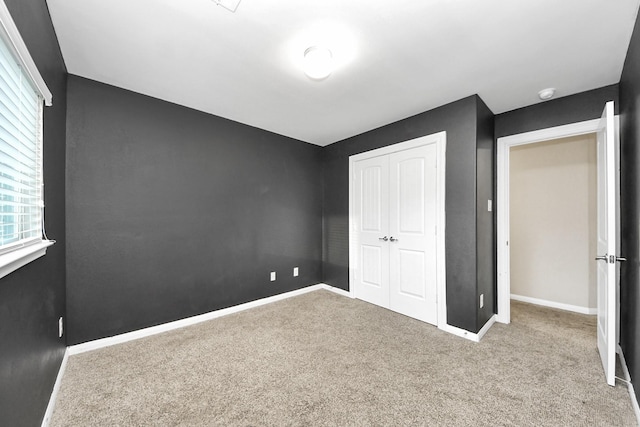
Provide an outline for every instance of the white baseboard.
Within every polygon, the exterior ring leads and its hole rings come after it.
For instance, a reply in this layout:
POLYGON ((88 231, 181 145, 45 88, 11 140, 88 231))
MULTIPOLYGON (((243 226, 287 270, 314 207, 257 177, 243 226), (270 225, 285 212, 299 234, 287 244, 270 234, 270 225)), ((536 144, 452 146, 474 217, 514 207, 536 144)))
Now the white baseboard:
MULTIPOLYGON (((163 324, 110 337, 87 342, 67 347, 50 399, 41 427, 48 427, 51 418, 63 375, 66 369, 68 357, 74 355, 154 335, 203 322, 289 298, 320 290, 326 290, 348 298, 354 298, 353 293, 321 283, 300 289, 227 308, 163 324)), ((496 315, 493 315, 477 334, 450 325, 446 325, 440 329, 475 342, 479 341, 496 321, 496 315)))
POLYGON ((618 344, 618 349, 617 349, 625 379, 627 381, 627 385, 630 396, 631 401, 634 412, 639 426, 640 424, 640 408, 634 389, 624 355, 621 347, 618 344))
POLYGON ((485 324, 478 333, 473 333, 464 329, 460 328, 447 324, 439 328, 444 331, 452 334, 469 340, 475 342, 479 342, 486 333, 490 328, 496 321, 496 315, 494 314, 485 324))
POLYGON ((593 315, 597 315, 597 308, 592 308, 573 305, 561 303, 535 298, 513 294, 509 295, 512 300, 514 300, 534 304, 542 306, 564 310, 578 313, 582 314, 593 315))
POLYGON ((351 298, 355 298, 354 297, 349 291, 346 291, 342 289, 333 287, 329 285, 322 283, 320 284, 319 284, 322 288, 323 289, 333 292, 339 295, 351 298))
MULTIPOLYGON (((320 283, 293 291, 219 310, 171 322, 110 337, 87 342, 68 347, 68 355, 73 355, 131 341, 188 326, 246 310, 307 293, 323 289, 348 298, 355 298, 351 292, 336 288, 324 283, 320 283)), ((496 317, 494 314, 478 333, 474 333, 450 325, 446 325, 440 329, 475 342, 478 342, 496 321, 496 317)))
POLYGON ((296 290, 250 302, 175 321, 118 335, 70 346, 68 349, 69 355, 73 355, 131 341, 199 323, 246 310, 289 298, 296 296, 323 289, 342 295, 349 296, 349 293, 340 289, 321 283, 296 290))
POLYGON ((55 381, 54 385, 41 426, 44 427, 48 427, 50 423, 53 413, 57 397, 61 384, 64 373, 66 369, 68 358, 69 353, 68 348, 65 351, 64 356, 55 381))
POLYGON ((494 314, 485 324, 476 335, 478 336, 478 342, 496 322, 498 316, 494 314))

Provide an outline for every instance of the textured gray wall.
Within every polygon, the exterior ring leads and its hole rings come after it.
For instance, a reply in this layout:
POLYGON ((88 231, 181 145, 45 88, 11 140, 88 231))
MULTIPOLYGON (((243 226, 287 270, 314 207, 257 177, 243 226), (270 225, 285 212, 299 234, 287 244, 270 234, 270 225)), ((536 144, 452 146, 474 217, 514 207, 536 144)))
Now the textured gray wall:
POLYGON ((621 146, 621 254, 629 260, 621 265, 621 293, 620 297, 621 309, 621 322, 620 341, 631 376, 635 384, 636 397, 640 400, 640 387, 637 382, 640 378, 640 344, 639 340, 640 330, 640 176, 638 169, 640 164, 640 99, 640 16, 636 22, 635 27, 627 55, 620 84, 621 146))
POLYGON ((258 129, 76 76, 68 76, 67 167, 67 279, 68 341, 72 344, 114 335, 227 307, 296 289, 321 282, 321 258, 322 206, 320 148, 258 129), (269 271, 277 271, 277 282, 269 282, 269 271), (300 267, 300 277, 292 277, 293 267, 300 267))
POLYGON ((495 235, 495 209, 488 211, 487 201, 491 199, 494 205, 494 186, 493 177, 495 152, 494 133, 494 115, 482 100, 477 96, 477 146, 476 150, 477 178, 476 182, 477 188, 477 282, 477 291, 476 300, 478 312, 476 331, 480 329, 493 315, 497 310, 496 291, 496 258, 495 235), (480 294, 484 295, 484 308, 479 307, 480 294))
POLYGON ((37 66, 53 95, 53 106, 44 109, 44 171, 47 233, 50 238, 57 240, 56 244, 48 249, 45 256, 0 279, 0 426, 40 426, 65 350, 65 340, 58 338, 57 321, 59 316, 65 316, 65 209, 64 200, 66 85, 66 71, 45 2, 41 0, 5 0, 6 4, 37 66))

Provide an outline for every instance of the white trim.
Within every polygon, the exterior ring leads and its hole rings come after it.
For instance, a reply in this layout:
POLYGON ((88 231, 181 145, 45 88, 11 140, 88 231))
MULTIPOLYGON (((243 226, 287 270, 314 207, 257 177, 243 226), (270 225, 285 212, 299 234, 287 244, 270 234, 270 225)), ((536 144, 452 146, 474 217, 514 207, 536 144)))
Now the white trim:
POLYGON ((511 300, 514 300, 537 305, 558 309, 582 314, 591 315, 597 315, 597 308, 592 308, 562 303, 530 297, 513 294, 511 294, 511 300))
POLYGON ((437 165, 438 169, 437 176, 437 203, 438 207, 437 212, 437 231, 436 246, 437 262, 436 266, 437 272, 437 293, 438 315, 438 325, 443 325, 447 324, 446 281, 446 249, 445 245, 446 227, 446 130, 437 134, 440 139, 436 146, 437 150, 437 165))
POLYGON ((503 137, 497 139, 497 228, 497 268, 498 274, 497 297, 498 305, 497 322, 510 324, 510 249, 507 243, 510 239, 509 232, 509 159, 510 148, 516 146, 535 143, 553 139, 563 138, 597 132, 600 119, 586 121, 503 137))
POLYGON ((333 287, 327 284, 322 283, 317 286, 320 286, 322 290, 323 289, 337 294, 346 297, 350 298, 354 298, 350 292, 344 290, 339 288, 333 287))
POLYGON ((69 353, 68 348, 65 351, 64 356, 57 375, 47 407, 41 426, 44 427, 48 427, 50 423, 52 415, 54 410, 57 397, 59 391, 61 386, 62 379, 66 370, 68 359, 69 353))
POLYGON ((621 347, 619 345, 617 350, 620 359, 621 365, 628 389, 630 396, 631 403, 639 426, 640 424, 640 408, 634 389, 624 355, 621 347))
POLYGON ((453 326, 448 324, 443 327, 439 329, 452 334, 469 340, 475 342, 479 342, 482 338, 496 321, 496 315, 494 314, 485 324, 478 333, 473 333, 464 329, 453 326))
POLYGON ((442 131, 380 148, 349 156, 349 279, 350 283, 349 292, 351 297, 355 298, 355 287, 351 285, 355 280, 355 272, 357 268, 357 256, 356 225, 353 215, 355 211, 354 186, 355 163, 362 160, 382 156, 431 144, 435 142, 437 151, 437 223, 436 250, 437 258, 436 262, 437 278, 437 295, 438 327, 443 330, 447 324, 446 309, 446 264, 445 253, 446 213, 445 203, 446 193, 446 131, 442 131))
POLYGON ((39 242, 31 244, 22 248, 11 251, 0 255, 0 278, 4 277, 12 272, 46 254, 46 249, 55 243, 55 241, 43 240, 39 242))
POLYGON ((477 335, 478 339, 478 342, 484 336, 493 325, 496 321, 496 315, 494 314, 485 324, 476 335, 477 335))
POLYGON ((356 210, 355 205, 355 190, 354 186, 355 178, 355 161, 350 156, 349 163, 349 181, 348 185, 349 209, 349 288, 350 297, 355 299, 356 295, 354 283, 355 283, 355 270, 357 267, 357 253, 356 248, 358 244, 356 233, 351 231, 357 229, 353 216, 353 214, 356 210))
POLYGON ((442 131, 440 132, 423 136, 375 149, 349 156, 350 163, 355 163, 355 162, 371 158, 396 153, 400 151, 404 151, 434 143, 440 142, 441 139, 446 138, 446 131, 442 131))
POLYGON ((523 145, 555 139, 576 136, 591 133, 596 133, 600 119, 596 119, 548 128, 499 138, 504 143, 508 143, 510 147, 514 146, 523 145))
POLYGON ((30 78, 35 87, 40 93, 44 99, 46 106, 52 106, 52 95, 45 82, 38 70, 36 65, 31 56, 13 20, 4 0, 0 0, 0 35, 6 40, 7 44, 14 54, 16 58, 21 64, 26 73, 30 78))
POLYGON ((203 322, 264 305, 321 289, 326 289, 338 293, 335 289, 323 284, 317 284, 296 290, 250 302, 231 307, 210 312, 182 319, 114 336, 70 346, 68 348, 70 355, 78 354, 154 335, 203 322))

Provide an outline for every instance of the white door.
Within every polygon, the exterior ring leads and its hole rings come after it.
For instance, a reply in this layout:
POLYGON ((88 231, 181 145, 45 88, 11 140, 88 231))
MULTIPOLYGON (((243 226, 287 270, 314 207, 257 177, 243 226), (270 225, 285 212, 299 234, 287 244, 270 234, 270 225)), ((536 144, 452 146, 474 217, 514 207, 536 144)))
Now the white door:
POLYGON ((613 102, 607 102, 598 130, 597 149, 597 243, 597 343, 607 382, 611 386, 615 385, 616 323, 616 250, 616 205, 615 190, 616 186, 615 169, 615 148, 614 107, 613 102))
POLYGON ((437 326, 436 247, 437 183, 436 168, 437 152, 435 143, 390 155, 390 225, 389 229, 390 265, 390 309, 437 326))
POLYGON ((389 307, 389 208, 389 175, 388 156, 380 156, 356 162, 354 192, 355 200, 355 215, 358 219, 357 223, 358 243, 357 253, 359 267, 354 274, 355 284, 355 294, 356 298, 387 308, 389 307))
POLYGON ((437 271, 436 267, 437 179, 436 173, 437 151, 436 143, 392 153, 355 162, 354 190, 356 229, 358 246, 355 252, 358 259, 354 274, 355 297, 437 326, 437 271))

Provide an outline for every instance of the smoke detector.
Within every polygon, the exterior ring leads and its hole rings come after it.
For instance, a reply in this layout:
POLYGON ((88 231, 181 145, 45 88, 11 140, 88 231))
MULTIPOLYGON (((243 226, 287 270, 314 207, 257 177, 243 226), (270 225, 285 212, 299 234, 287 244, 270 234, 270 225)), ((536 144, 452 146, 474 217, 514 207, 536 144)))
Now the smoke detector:
POLYGON ((552 98, 555 94, 556 89, 554 88, 547 88, 538 92, 538 97, 542 100, 547 100, 552 98))

